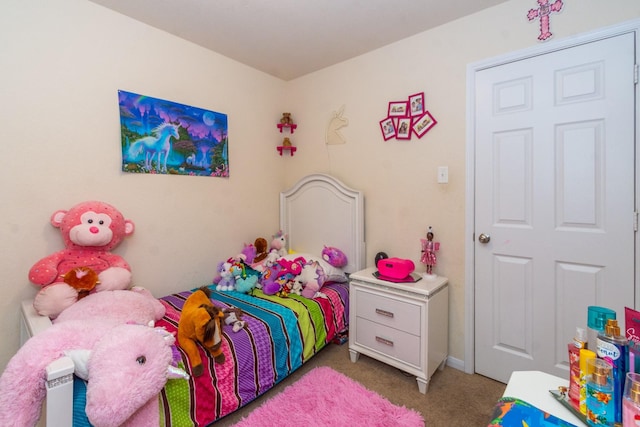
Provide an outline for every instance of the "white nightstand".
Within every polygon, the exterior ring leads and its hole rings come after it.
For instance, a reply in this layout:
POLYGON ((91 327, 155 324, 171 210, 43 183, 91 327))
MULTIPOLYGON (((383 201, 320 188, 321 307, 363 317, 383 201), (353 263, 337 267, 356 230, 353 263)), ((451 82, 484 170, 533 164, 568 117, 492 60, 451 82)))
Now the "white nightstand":
POLYGON ((395 283, 377 279, 373 275, 377 268, 369 268, 350 275, 350 306, 349 347, 351 362, 357 362, 359 355, 363 354, 415 375, 420 393, 426 393, 430 378, 438 367, 443 370, 448 354, 448 278, 439 276, 431 280, 422 279, 414 283, 395 283))

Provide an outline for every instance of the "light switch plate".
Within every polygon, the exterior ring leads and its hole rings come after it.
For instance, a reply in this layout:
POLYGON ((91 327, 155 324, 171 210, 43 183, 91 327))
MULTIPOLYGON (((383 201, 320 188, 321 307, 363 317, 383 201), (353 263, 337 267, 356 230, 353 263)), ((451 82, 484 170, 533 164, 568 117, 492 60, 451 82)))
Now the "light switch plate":
POLYGON ((448 183, 448 167, 446 166, 440 166, 439 168, 438 166, 437 177, 437 182, 440 183, 448 183))

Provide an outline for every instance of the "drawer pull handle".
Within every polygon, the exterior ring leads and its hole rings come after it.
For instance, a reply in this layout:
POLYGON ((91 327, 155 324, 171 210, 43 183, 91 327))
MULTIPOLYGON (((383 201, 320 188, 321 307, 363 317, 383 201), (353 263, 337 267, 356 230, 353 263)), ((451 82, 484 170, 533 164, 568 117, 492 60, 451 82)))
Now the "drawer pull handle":
POLYGON ((382 315, 386 317, 392 318, 394 317, 394 313, 380 309, 377 309, 376 307, 375 312, 378 314, 382 315))
POLYGON ((394 342, 387 339, 382 338, 378 336, 375 337, 376 341, 389 346, 393 348, 394 342))

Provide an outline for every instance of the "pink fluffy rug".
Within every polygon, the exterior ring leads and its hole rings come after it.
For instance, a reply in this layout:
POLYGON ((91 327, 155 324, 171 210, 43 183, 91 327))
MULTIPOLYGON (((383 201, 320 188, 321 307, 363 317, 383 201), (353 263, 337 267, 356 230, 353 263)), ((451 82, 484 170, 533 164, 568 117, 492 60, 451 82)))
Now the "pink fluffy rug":
POLYGON ((317 367, 305 374, 300 380, 284 389, 281 393, 270 399, 233 427, 261 427, 302 426, 311 427, 345 425, 353 427, 422 427, 426 424, 420 414, 413 410, 397 406, 342 374, 327 367, 317 367))

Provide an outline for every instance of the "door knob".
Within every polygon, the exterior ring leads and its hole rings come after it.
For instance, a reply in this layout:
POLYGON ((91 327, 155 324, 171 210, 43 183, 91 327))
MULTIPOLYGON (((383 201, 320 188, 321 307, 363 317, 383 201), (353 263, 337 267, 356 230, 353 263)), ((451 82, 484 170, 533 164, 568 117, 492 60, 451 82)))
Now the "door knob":
POLYGON ((478 236, 478 238, 479 242, 485 244, 489 242, 490 240, 490 235, 488 235, 483 233, 478 236))

